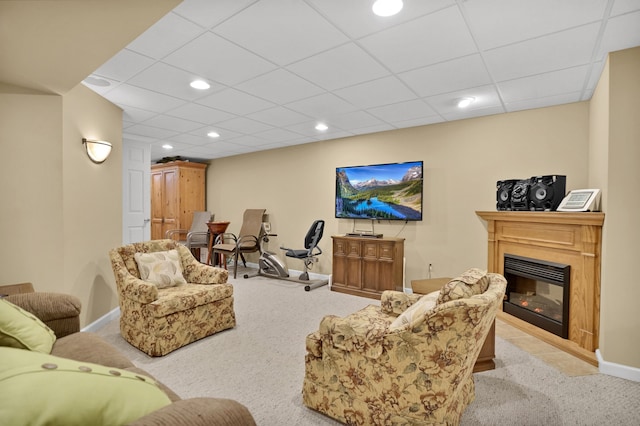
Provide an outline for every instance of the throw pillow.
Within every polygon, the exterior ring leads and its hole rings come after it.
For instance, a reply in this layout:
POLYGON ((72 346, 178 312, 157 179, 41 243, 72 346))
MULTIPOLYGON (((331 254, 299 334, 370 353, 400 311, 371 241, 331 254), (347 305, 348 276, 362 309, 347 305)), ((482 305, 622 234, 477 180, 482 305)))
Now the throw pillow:
POLYGON ((437 305, 450 301, 463 298, 467 298, 485 292, 489 284, 489 278, 485 271, 475 268, 471 268, 463 273, 463 274, 453 279, 443 286, 438 297, 437 305))
POLYGON ((187 283, 183 276, 181 263, 179 254, 177 250, 173 249, 172 250, 147 253, 135 253, 134 257, 137 264, 141 279, 155 284, 159 288, 165 288, 187 283))
POLYGON ((120 425, 127 424, 171 403, 169 399, 153 379, 129 371, 13 348, 1 347, 0 352, 0 415, 1 423, 9 425, 120 425))
POLYGON ((423 296, 394 320, 389 327, 389 331, 395 331, 402 328, 408 324, 410 325, 424 317, 425 314, 436 306, 436 303, 439 292, 437 291, 423 296))
POLYGON ((4 346, 46 353, 50 353, 53 345, 56 340, 55 334, 52 330, 33 314, 4 299, 0 299, 0 346, 4 346))

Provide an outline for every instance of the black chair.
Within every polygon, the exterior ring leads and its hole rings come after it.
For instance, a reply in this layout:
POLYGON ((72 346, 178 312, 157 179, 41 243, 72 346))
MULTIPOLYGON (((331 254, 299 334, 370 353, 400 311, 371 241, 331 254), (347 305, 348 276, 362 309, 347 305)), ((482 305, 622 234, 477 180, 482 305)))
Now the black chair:
POLYGON ((308 272, 312 265, 317 260, 316 257, 322 253, 322 250, 317 246, 321 239, 323 234, 324 224, 324 220, 315 220, 306 235, 303 249, 296 250, 282 247, 283 250, 286 250, 285 255, 288 257, 299 259, 304 261, 304 272, 297 279, 308 281, 309 277, 308 272))

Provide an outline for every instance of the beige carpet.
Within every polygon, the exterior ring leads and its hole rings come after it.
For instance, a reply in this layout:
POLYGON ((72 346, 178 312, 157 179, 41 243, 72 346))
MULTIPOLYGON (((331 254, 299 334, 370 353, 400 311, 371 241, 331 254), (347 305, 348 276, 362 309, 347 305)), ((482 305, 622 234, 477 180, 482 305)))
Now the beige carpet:
MULTIPOLYGON (((316 330, 322 317, 328 314, 345 315, 369 304, 378 304, 377 300, 331 292, 327 286, 307 292, 299 284, 260 277, 244 280, 240 272, 236 280, 230 280, 234 285, 237 327, 198 341, 161 358, 152 358, 132 347, 120 337, 116 319, 97 332, 117 347, 137 365, 168 385, 183 398, 209 396, 235 399, 247 406, 260 426, 301 425, 335 425, 339 423, 302 406, 301 387, 304 373, 305 335, 316 330)), ((501 338, 496 337, 497 366, 495 370, 476 374, 476 400, 465 410, 461 425, 640 425, 640 411, 637 407, 640 396, 640 383, 600 374, 570 377, 501 338)))

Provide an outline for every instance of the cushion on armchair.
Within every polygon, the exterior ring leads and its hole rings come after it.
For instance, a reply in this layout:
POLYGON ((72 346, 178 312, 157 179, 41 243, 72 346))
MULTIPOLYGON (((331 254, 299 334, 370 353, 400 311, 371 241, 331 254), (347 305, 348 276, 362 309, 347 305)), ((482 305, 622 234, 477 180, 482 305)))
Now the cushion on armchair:
POLYGON ((91 363, 77 361, 46 354, 5 347, 0 347, 0 402, 0 418, 3 424, 51 424, 72 426, 77 425, 105 425, 126 424, 167 405, 171 402, 168 396, 161 390, 153 379, 137 373, 91 363))
POLYGON ((438 305, 452 300, 457 300, 463 298, 467 298, 479 294, 484 293, 487 289, 489 285, 489 278, 486 272, 477 268, 471 268, 459 276, 451 280, 443 286, 438 297, 437 303, 438 305))
POLYGON ((389 331, 395 331, 406 327, 408 328, 424 319, 425 314, 433 309, 436 305, 440 291, 436 291, 423 296, 416 302, 408 308, 393 321, 389 327, 389 331))
POLYGON ((141 279, 153 283, 159 288, 165 288, 183 284, 186 284, 182 269, 180 257, 177 250, 173 250, 161 251, 149 253, 135 253, 134 257, 137 264, 141 279))
POLYGON ((54 332, 33 314, 23 309, 4 299, 0 299, 0 346, 5 347, 10 347, 45 353, 49 354, 56 339, 54 332))

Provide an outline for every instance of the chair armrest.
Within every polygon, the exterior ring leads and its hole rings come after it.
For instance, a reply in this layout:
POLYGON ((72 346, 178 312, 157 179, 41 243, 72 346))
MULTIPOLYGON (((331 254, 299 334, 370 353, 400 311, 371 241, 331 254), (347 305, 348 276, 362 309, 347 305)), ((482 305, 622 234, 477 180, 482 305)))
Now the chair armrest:
POLYGON ((79 317, 81 310, 81 302, 77 297, 66 294, 42 292, 31 292, 7 296, 6 300, 33 314, 54 331, 57 339, 80 331, 80 324, 79 317))
POLYGON ((26 283, 12 284, 8 285, 4 285, 0 286, 0 297, 5 296, 16 294, 27 293, 32 293, 35 291, 33 287, 32 283, 28 282, 26 283))
POLYGON ((342 318, 332 315, 326 316, 321 320, 319 331, 323 344, 328 344, 337 349, 350 352, 357 352, 369 358, 376 359, 383 353, 383 339, 387 335, 389 326, 393 318, 382 313, 379 308, 373 305, 369 306, 346 317, 342 318))
POLYGON ((172 239, 172 236, 177 233, 179 234, 183 233, 185 234, 189 232, 187 229, 174 229, 170 230, 167 230, 165 233, 165 239, 172 239))
POLYGON ((157 300, 158 296, 158 289, 154 284, 144 281, 128 273, 121 273, 121 278, 122 288, 120 292, 121 296, 135 301, 140 303, 147 304, 157 300))
POLYGON ((133 426, 189 425, 192 426, 207 426, 211 425, 224 426, 252 426, 256 425, 254 418, 245 406, 234 400, 218 398, 206 398, 194 398, 176 401, 137 420, 129 424, 133 426))
POLYGON ((222 268, 210 266, 197 261, 186 247, 179 245, 177 249, 180 255, 183 268, 183 276, 188 283, 197 284, 222 284, 228 282, 228 271, 222 268))
POLYGON ((381 308, 383 312, 397 316, 401 314, 409 307, 422 297, 422 295, 416 294, 407 294, 403 292, 390 290, 385 290, 381 296, 381 308))

